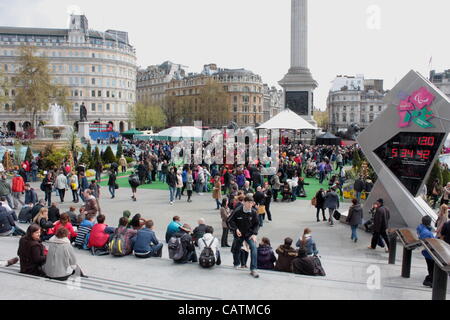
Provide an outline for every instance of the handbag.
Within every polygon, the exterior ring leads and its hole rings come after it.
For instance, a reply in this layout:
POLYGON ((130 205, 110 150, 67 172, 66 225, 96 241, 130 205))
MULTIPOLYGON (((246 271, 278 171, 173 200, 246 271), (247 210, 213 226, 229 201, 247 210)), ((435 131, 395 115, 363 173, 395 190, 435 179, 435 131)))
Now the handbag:
POLYGON ((265 205, 259 205, 258 210, 258 212, 256 213, 261 214, 265 214, 266 212, 265 205))
POLYGON ((114 186, 115 190, 119 189, 119 186, 116 182, 114 186))
POLYGON ((341 216, 341 213, 337 210, 335 210, 333 214, 333 218, 336 220, 340 220, 341 216))

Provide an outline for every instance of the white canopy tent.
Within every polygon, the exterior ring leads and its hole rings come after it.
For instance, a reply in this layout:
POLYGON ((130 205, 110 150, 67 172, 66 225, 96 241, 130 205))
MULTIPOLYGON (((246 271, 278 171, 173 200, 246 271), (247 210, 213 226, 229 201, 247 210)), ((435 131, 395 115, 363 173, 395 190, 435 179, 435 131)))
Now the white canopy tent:
POLYGON ((320 129, 312 125, 300 116, 294 112, 289 109, 286 109, 258 127, 257 129, 271 129, 300 130, 317 130, 320 129))
POLYGON ((182 127, 172 127, 168 129, 162 131, 157 134, 156 137, 160 139, 165 139, 174 141, 179 140, 186 139, 190 139, 201 140, 202 138, 202 130, 198 128, 190 126, 184 126, 182 127))

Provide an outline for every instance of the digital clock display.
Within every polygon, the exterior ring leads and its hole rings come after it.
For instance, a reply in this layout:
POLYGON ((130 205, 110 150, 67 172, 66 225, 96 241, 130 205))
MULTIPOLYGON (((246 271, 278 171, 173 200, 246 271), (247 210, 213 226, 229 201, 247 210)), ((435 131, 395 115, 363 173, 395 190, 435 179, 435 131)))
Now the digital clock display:
POLYGON ((420 133, 402 132, 375 150, 374 152, 402 183, 414 197, 418 196, 420 187, 445 136, 445 133, 420 133))

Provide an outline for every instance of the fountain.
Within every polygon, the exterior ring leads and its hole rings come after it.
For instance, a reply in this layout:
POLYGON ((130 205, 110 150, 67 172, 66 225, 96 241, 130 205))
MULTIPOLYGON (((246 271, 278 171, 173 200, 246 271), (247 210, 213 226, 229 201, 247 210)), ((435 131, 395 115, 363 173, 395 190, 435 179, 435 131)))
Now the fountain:
POLYGON ((73 128, 69 126, 64 124, 64 120, 63 117, 64 111, 63 107, 54 104, 49 107, 48 115, 50 119, 50 123, 39 127, 37 139, 33 140, 31 147, 35 152, 39 152, 44 150, 48 145, 52 145, 56 150, 66 149, 69 142, 69 138, 73 131, 73 128))

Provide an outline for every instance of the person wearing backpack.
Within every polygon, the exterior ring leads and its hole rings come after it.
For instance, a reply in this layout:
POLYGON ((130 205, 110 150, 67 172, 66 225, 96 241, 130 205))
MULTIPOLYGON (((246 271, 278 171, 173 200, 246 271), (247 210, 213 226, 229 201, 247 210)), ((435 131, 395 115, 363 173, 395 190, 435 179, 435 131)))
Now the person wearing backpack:
POLYGON ((134 242, 135 238, 137 234, 137 230, 132 229, 128 228, 129 219, 126 217, 121 217, 119 220, 119 226, 115 231, 109 243, 109 247, 111 255, 118 257, 129 255, 133 252, 134 242))
POLYGON ((131 172, 133 173, 129 176, 129 180, 128 180, 132 190, 132 197, 133 201, 137 201, 136 197, 137 189, 140 184, 139 176, 134 172, 131 172))
POLYGON ((221 260, 219 248, 219 240, 215 237, 213 235, 214 230, 212 226, 207 226, 205 232, 204 236, 198 241, 198 245, 200 250, 199 263, 201 267, 205 268, 209 268, 215 265, 221 265, 221 260))
POLYGON ((181 218, 178 216, 174 216, 172 220, 169 224, 167 228, 165 237, 166 243, 168 243, 171 237, 177 233, 178 233, 182 224, 180 221, 181 218))
POLYGON ((204 218, 200 218, 198 221, 198 226, 194 228, 192 235, 192 239, 194 242, 197 247, 198 245, 198 240, 202 238, 206 232, 206 227, 207 229, 206 223, 204 218))
POLYGON ((134 246, 134 253, 135 257, 139 258, 162 257, 162 252, 163 244, 157 238, 154 231, 154 224, 152 220, 147 220, 145 224, 145 228, 138 231, 137 234, 134 246))
POLYGON ((190 261, 195 263, 197 262, 197 258, 195 250, 195 246, 190 235, 191 228, 188 224, 184 224, 184 225, 180 227, 178 232, 171 237, 168 243, 169 256, 176 263, 184 264, 190 261))

